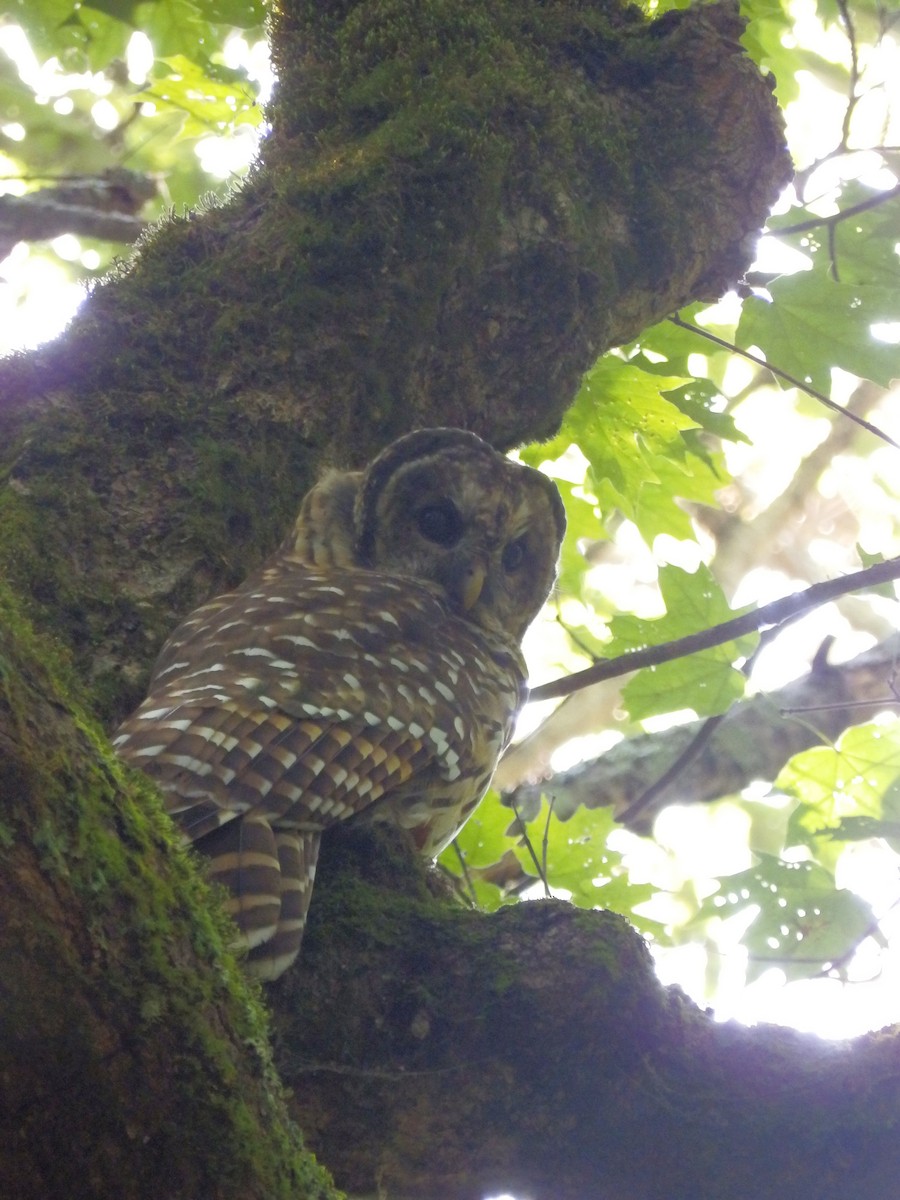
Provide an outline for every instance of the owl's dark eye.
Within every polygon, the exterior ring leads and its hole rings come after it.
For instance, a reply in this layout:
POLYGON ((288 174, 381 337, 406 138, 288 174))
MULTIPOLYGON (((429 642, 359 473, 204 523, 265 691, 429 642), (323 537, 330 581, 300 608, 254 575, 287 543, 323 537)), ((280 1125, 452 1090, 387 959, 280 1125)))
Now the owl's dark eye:
POLYGON ((463 530, 463 523, 459 513, 453 504, 449 501, 425 507, 417 515, 417 524, 420 533, 431 542, 447 547, 452 547, 459 541, 463 530))
POLYGON ((513 573, 519 569, 524 563, 526 555, 526 541, 525 537, 520 537, 506 546, 502 555, 502 563, 504 570, 508 573, 513 573))

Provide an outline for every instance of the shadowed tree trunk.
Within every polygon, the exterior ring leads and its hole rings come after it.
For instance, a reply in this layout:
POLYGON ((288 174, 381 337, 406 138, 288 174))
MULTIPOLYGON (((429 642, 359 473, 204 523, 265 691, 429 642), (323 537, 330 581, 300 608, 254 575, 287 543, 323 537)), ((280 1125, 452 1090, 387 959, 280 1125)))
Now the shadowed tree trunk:
POLYGON ((137 702, 159 643, 189 607, 247 573, 282 536, 304 490, 324 463, 359 464, 392 437, 419 424, 462 424, 504 448, 552 432, 594 357, 689 300, 719 294, 747 266, 754 234, 789 171, 771 92, 739 49, 740 22, 728 3, 668 14, 654 23, 623 3, 305 2, 293 0, 276 13, 271 37, 280 83, 258 167, 224 204, 165 222, 142 242, 132 263, 95 291, 63 339, 0 368, 2 618, 0 626, 0 1194, 30 1197, 316 1197, 330 1186, 302 1149, 294 1118, 341 1184, 362 1195, 473 1197, 512 1188, 522 1197, 767 1196, 759 1155, 794 1195, 879 1197, 896 1166, 894 1041, 884 1036, 841 1051, 790 1034, 721 1029, 654 980, 642 942, 619 920, 542 903, 484 918, 434 894, 400 848, 357 834, 330 839, 300 966, 270 992, 278 1083, 260 1008, 225 950, 215 903, 174 841, 152 791, 111 758, 100 734, 137 702))
POLYGON ((389 849, 348 831, 334 831, 325 851, 300 972, 285 977, 274 990, 276 1056, 301 1126, 343 1184, 355 1194, 373 1195, 377 1183, 392 1200, 468 1200, 510 1192, 521 1200, 746 1200, 785 1194, 811 1200, 874 1199, 894 1194, 897 1167, 898 1050, 894 1032, 867 1036, 851 1046, 827 1043, 788 1029, 715 1024, 676 989, 658 986, 644 943, 619 916, 580 910, 556 900, 524 903, 486 918, 429 900, 414 872, 403 875, 389 849))

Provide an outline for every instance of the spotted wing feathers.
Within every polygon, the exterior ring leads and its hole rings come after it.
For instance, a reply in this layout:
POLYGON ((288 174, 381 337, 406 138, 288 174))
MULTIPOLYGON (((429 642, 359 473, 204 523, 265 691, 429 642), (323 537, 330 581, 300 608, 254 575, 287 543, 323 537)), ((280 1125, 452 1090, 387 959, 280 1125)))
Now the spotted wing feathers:
POLYGON ((186 837, 212 858, 211 874, 231 892, 231 910, 249 953, 249 967, 264 978, 274 978, 297 955, 311 889, 320 834, 328 825, 364 812, 407 827, 423 853, 434 854, 448 842, 483 795, 497 760, 510 735, 523 684, 521 659, 450 615, 433 588, 415 581, 349 570, 316 571, 288 557, 232 594, 198 610, 178 629, 160 657, 147 699, 121 728, 114 742, 122 755, 154 776, 186 837))

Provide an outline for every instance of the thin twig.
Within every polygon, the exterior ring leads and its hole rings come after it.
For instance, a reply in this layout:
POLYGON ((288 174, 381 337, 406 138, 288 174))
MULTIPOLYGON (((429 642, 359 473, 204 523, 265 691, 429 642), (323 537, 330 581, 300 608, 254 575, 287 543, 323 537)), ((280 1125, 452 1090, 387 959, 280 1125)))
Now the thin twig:
POLYGON ((477 906, 478 904, 478 899, 473 880, 471 876, 465 856, 461 849, 457 838, 454 838, 452 844, 460 866, 463 880, 469 892, 471 901, 477 906))
POLYGON ((838 578, 821 582, 722 623, 666 643, 628 652, 535 688, 530 693, 530 700, 543 700, 571 694, 585 687, 650 666, 655 666, 732 641, 742 636, 786 623, 840 596, 880 585, 900 578, 900 558, 893 558, 838 578))
MULTIPOLYGON (((622 824, 627 825, 642 811, 656 800, 678 778, 706 747, 728 714, 724 713, 707 718, 685 748, 662 774, 639 794, 616 819, 622 824)), ((761 653, 769 643, 781 630, 773 626, 762 634, 756 648, 741 668, 742 674, 748 679, 761 653)))
POLYGON ((817 217, 812 218, 770 231, 771 236, 778 237, 788 234, 795 234, 814 230, 823 226, 834 226, 863 212, 868 211, 894 199, 900 197, 900 184, 887 190, 829 216, 817 217))
POLYGON ((559 603, 557 603, 555 619, 565 633, 574 645, 588 658, 593 662, 598 662, 598 656, 593 649, 590 648, 584 640, 580 638, 564 620, 561 613, 559 603))
POLYGON ((522 836, 538 875, 543 884, 546 898, 549 898, 551 894, 549 888, 546 872, 539 861, 527 831, 526 825, 521 818, 514 797, 511 796, 510 803, 522 836))
POLYGON ((851 55, 850 82, 848 101, 843 120, 840 146, 846 151, 849 142, 850 126, 855 108, 859 98, 857 92, 860 74, 855 27, 846 0, 836 0, 838 10, 845 29, 851 55))
POLYGON ((545 823, 542 841, 542 864, 543 868, 541 876, 544 886, 545 898, 550 898, 551 894, 548 883, 549 874, 548 865, 549 829, 555 806, 556 797, 554 795, 549 798, 547 819, 545 823))
POLYGON ((754 354, 710 332, 683 320, 679 315, 675 314, 667 319, 678 327, 694 333, 715 344, 766 369, 789 384, 798 388, 830 409, 863 428, 894 448, 900 449, 900 444, 876 426, 837 403, 805 382, 754 354))
POLYGON ((708 744, 727 714, 718 714, 705 720, 690 742, 663 773, 643 790, 639 796, 629 804, 625 810, 616 814, 617 822, 627 827, 641 812, 655 801, 686 769, 708 744))

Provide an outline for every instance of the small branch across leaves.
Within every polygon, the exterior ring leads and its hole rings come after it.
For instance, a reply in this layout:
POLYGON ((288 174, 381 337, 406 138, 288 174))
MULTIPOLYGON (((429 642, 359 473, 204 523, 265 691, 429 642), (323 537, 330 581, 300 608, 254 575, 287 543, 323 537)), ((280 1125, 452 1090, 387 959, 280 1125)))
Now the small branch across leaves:
POLYGON ((896 449, 900 449, 900 444, 878 427, 834 401, 804 381, 755 354, 700 327, 684 320, 677 314, 668 318, 673 325, 693 333, 769 371, 789 385, 799 389, 826 407, 853 422, 896 449))
POLYGON ((746 634, 784 624, 840 596, 874 587, 900 578, 900 558, 893 558, 841 577, 819 583, 725 622, 669 642, 626 653, 615 658, 604 660, 583 670, 532 689, 529 699, 536 701, 568 695, 590 685, 650 666, 654 666, 732 641, 746 634))

